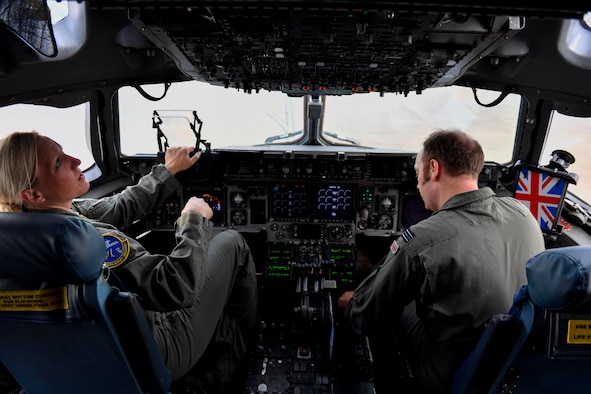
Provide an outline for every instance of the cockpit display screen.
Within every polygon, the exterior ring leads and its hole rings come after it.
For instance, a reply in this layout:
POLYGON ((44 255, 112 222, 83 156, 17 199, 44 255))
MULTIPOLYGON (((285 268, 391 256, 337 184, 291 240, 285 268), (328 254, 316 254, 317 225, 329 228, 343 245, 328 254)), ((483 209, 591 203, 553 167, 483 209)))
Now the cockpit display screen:
POLYGON ((213 216, 211 220, 214 224, 221 224, 223 220, 223 214, 224 216, 222 199, 219 195, 212 193, 206 192, 202 194, 202 198, 207 202, 212 209, 213 213, 213 216))
POLYGON ((343 221, 352 220, 354 213, 354 186, 350 184, 324 183, 320 183, 316 185, 316 218, 328 221, 343 221))
POLYGON ((269 279, 289 279, 291 275, 292 246, 288 243, 282 243, 276 242, 269 245, 268 256, 268 260, 266 268, 266 277, 269 279))
POLYGON ((329 249, 330 258, 336 261, 351 261, 353 258, 353 248, 350 246, 332 245, 329 249))
POLYGON ((270 262, 275 263, 277 262, 284 263, 290 262, 292 259, 292 247, 290 243, 286 242, 274 242, 269 245, 269 250, 268 254, 270 262))
POLYGON ((275 218, 293 219, 294 218, 299 219, 307 217, 309 215, 308 200, 309 202, 308 188, 306 184, 298 184, 287 183, 283 184, 274 184, 271 191, 272 205, 272 213, 275 218))
POLYGON ((410 194, 404 196, 402 200, 401 208, 401 218, 400 220, 402 228, 407 228, 431 216, 432 212, 426 209, 423 201, 420 195, 416 194, 410 194))

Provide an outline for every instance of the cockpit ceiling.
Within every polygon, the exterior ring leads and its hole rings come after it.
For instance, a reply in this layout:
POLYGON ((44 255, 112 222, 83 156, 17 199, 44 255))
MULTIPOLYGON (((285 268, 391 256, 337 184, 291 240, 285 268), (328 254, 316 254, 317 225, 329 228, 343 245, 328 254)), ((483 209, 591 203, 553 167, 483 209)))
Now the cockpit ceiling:
POLYGON ((300 0, 96 0, 85 0, 92 2, 96 8, 105 9, 134 7, 138 8, 177 9, 186 9, 204 7, 213 7, 221 9, 241 10, 254 9, 261 11, 272 9, 279 10, 304 10, 308 11, 317 10, 329 11, 342 10, 352 11, 357 10, 391 10, 398 13, 418 12, 467 14, 512 15, 569 18, 578 18, 590 8, 579 0, 564 0, 556 3, 540 2, 534 2, 530 0, 516 0, 506 1, 492 0, 444 1, 421 0, 407 1, 373 0, 324 0, 320 1, 300 0))
MULTIPOLYGON (((97 83, 103 86, 193 79, 249 92, 276 90, 292 95, 344 95, 370 92, 408 94, 429 88, 460 83, 502 90, 522 87, 547 92, 562 91, 575 97, 588 96, 581 70, 574 67, 558 68, 562 61, 550 43, 556 42, 562 18, 580 18, 587 10, 583 2, 565 0, 557 4, 532 5, 530 1, 460 3, 329 0, 325 1, 249 0, 245 1, 211 0, 91 0, 71 2, 85 9, 76 11, 76 29, 87 34, 74 49, 61 47, 64 41, 68 46, 72 36, 68 26, 55 26, 62 34, 63 41, 37 34, 24 34, 22 21, 32 13, 8 12, 23 9, 20 5, 29 4, 45 10, 45 0, 4 0, 0 25, 0 45, 4 51, 0 61, 1 102, 37 99, 41 90, 45 96, 58 92, 74 92, 97 83), (554 74, 554 79, 538 78, 540 63, 554 74), (511 60, 491 69, 498 58, 511 60), (57 52, 43 50, 56 43, 57 52), (536 21, 544 21, 543 27, 536 30, 536 21)), ((46 27, 39 18, 34 14, 33 26, 46 27)))
POLYGON ((510 16, 464 15, 400 12, 388 10, 337 10, 325 11, 321 9, 244 9, 237 13, 235 9, 220 8, 199 8, 187 13, 172 9, 138 9, 130 13, 130 18, 154 45, 165 50, 185 74, 195 79, 248 91, 279 90, 291 95, 316 94, 343 95, 358 92, 392 92, 404 94, 414 91, 418 93, 429 87, 450 85, 462 75, 468 67, 497 48, 523 27, 523 18, 510 16))

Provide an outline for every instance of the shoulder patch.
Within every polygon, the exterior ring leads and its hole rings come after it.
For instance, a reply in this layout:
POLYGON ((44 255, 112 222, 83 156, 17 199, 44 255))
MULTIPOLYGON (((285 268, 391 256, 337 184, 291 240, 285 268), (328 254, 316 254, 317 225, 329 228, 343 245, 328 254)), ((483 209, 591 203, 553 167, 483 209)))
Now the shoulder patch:
POLYGON ((390 250, 395 256, 398 251, 400 247, 399 246, 396 240, 394 240, 390 247, 390 250))
POLYGON ((130 248, 129 241, 111 233, 104 233, 103 236, 106 248, 105 265, 110 268, 115 268, 121 265, 126 261, 129 256, 130 252, 130 248))
POLYGON ((408 228, 404 230, 401 236, 404 240, 405 242, 409 242, 415 236, 413 232, 409 229, 411 228, 408 228))
POLYGON ((401 234, 401 235, 398 239, 394 240, 390 247, 390 251, 395 255, 397 254, 399 250, 415 236, 413 232, 408 228, 401 234))

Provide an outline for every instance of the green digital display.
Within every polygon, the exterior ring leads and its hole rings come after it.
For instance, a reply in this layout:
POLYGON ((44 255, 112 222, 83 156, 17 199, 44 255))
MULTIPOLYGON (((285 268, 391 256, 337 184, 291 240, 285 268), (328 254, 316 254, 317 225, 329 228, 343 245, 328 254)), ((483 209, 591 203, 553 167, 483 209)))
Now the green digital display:
POLYGON ((284 243, 277 242, 269 244, 269 249, 268 256, 269 262, 286 261, 291 261, 292 257, 292 248, 290 243, 284 243))
POLYGON ((352 269, 340 269, 335 270, 331 270, 331 279, 335 280, 340 284, 352 284, 354 279, 354 273, 352 269))
POLYGON ((269 244, 268 259, 266 270, 266 278, 289 279, 291 275, 292 246, 288 243, 277 242, 269 244))
POLYGON ((331 246, 329 250, 330 258, 336 261, 352 260, 353 256, 353 251, 352 247, 348 246, 331 246))
POLYGON ((289 278, 291 275, 291 265, 290 265, 271 264, 267 265, 267 278, 289 278))

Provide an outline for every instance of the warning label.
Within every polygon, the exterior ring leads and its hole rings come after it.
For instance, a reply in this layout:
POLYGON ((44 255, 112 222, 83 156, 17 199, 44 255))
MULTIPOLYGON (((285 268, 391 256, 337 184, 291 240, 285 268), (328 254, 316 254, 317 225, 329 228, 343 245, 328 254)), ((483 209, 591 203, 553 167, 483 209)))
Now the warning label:
POLYGON ((0 292, 0 311, 49 311, 61 309, 69 309, 67 294, 67 287, 63 287, 44 289, 29 290, 3 291, 0 292))
POLYGON ((567 344, 591 344, 591 320, 568 320, 567 344))

